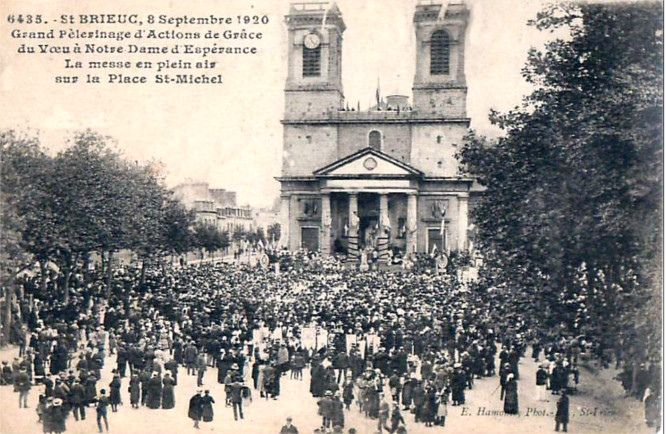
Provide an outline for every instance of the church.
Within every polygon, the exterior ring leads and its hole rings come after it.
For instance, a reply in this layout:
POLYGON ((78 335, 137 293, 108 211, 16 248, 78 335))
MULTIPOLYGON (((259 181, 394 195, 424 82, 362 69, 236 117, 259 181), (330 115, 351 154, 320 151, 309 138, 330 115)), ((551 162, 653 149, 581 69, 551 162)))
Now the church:
POLYGON ((461 175, 455 155, 462 144, 470 122, 466 112, 466 82, 464 68, 465 36, 470 10, 463 4, 417 4, 413 19, 416 41, 416 69, 412 90, 412 102, 404 95, 377 96, 377 104, 367 110, 345 106, 341 74, 343 34, 346 28, 341 11, 335 4, 315 3, 292 4, 285 20, 288 33, 287 73, 283 125, 283 159, 281 176, 277 178, 281 185, 282 243, 291 250, 302 248, 328 255, 343 254, 352 260, 358 259, 361 251, 375 250, 383 261, 393 254, 402 255, 419 252, 467 250, 468 208, 474 182, 472 177, 461 175))

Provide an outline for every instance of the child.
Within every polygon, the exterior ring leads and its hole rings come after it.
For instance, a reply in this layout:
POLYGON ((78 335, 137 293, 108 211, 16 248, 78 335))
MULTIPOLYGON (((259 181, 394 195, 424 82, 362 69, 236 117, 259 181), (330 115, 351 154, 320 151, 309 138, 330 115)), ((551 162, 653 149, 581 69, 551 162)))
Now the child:
POLYGON ((46 396, 42 394, 40 394, 38 399, 39 399, 37 408, 36 409, 37 414, 39 419, 38 418, 38 423, 42 423, 43 417, 46 407, 46 396))

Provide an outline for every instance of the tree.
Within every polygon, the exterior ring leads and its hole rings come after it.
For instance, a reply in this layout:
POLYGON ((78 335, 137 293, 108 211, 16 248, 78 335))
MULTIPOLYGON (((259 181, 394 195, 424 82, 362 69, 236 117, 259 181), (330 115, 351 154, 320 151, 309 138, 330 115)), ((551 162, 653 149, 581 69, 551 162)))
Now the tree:
POLYGON ((237 243, 246 238, 247 233, 244 227, 240 225, 236 225, 238 226, 235 226, 233 231, 232 236, 233 241, 237 243))
POLYGON ((11 335, 11 306, 15 291, 15 275, 19 268, 29 260, 30 249, 40 250, 37 240, 42 236, 48 236, 48 231, 38 224, 36 216, 28 213, 48 215, 49 211, 42 200, 44 187, 43 182, 48 171, 48 158, 44 153, 37 138, 28 137, 11 130, 2 130, 0 134, 0 228, 2 236, 0 236, 0 286, 2 290, 0 296, 4 297, 3 311, 0 312, 2 333, 2 341, 0 345, 7 345, 11 335), (24 233, 32 234, 28 243, 24 239, 24 233))
POLYGON ((54 183, 54 193, 58 200, 57 215, 65 244, 59 248, 58 257, 61 267, 65 274, 63 289, 66 299, 68 295, 69 279, 81 259, 90 252, 98 251, 107 256, 107 290, 110 290, 113 255, 115 251, 128 247, 132 241, 131 219, 133 215, 132 196, 136 191, 129 182, 129 173, 126 162, 122 160, 120 154, 109 146, 112 139, 89 130, 75 135, 69 147, 55 157, 55 169, 58 181, 54 183))
POLYGON ((265 247, 267 243, 267 242, 263 227, 259 226, 256 230, 255 232, 256 242, 261 242, 265 247))
MULTIPOLYGON (((587 334, 599 343, 600 349, 621 347, 633 362, 657 359, 661 343, 661 331, 648 321, 636 323, 635 319, 648 315, 653 320, 661 318, 660 309, 654 307, 661 299, 661 228, 663 79, 663 41, 662 4, 658 3, 589 5, 573 4, 548 7, 531 23, 539 29, 566 31, 567 37, 550 42, 543 51, 531 50, 522 75, 536 88, 521 107, 505 114, 491 113, 491 120, 506 133, 493 143, 472 133, 458 156, 468 172, 474 174, 487 189, 472 216, 477 224, 488 284, 510 291, 515 299, 536 307, 529 313, 535 325, 550 328, 564 324, 571 333, 587 334)), ((511 301, 505 309, 519 309, 511 301)))
POLYGON ((272 223, 267 229, 268 237, 272 242, 276 242, 280 240, 281 236, 281 227, 280 223, 272 223))
POLYGON ((194 235, 196 246, 205 250, 210 254, 220 249, 223 249, 229 246, 229 235, 227 231, 222 232, 212 225, 201 223, 195 224, 194 235))

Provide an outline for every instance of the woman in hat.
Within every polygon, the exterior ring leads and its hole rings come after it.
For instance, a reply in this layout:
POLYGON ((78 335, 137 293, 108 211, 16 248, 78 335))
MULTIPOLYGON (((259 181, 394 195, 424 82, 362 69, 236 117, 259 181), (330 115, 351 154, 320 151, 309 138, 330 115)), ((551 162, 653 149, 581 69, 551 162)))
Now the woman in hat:
POLYGON ((518 400, 517 382, 515 378, 513 373, 507 374, 506 390, 504 400, 504 412, 507 414, 518 414, 519 411, 518 400))
POLYGON ((202 417, 204 422, 209 422, 213 421, 214 415, 213 406, 211 405, 215 403, 214 398, 210 394, 210 390, 205 390, 205 395, 201 398, 202 412, 202 417))
POLYGON ((121 387, 121 381, 119 373, 114 373, 113 379, 109 386, 110 388, 110 394, 109 398, 112 410, 112 412, 117 412, 117 406, 122 403, 120 391, 121 387))
POLYGON ((62 399, 57 398, 53 400, 52 406, 47 407, 47 417, 45 418, 44 429, 48 426, 49 430, 44 432, 62 433, 66 431, 66 420, 68 413, 67 409, 64 408, 62 399))
POLYGON ((134 371, 131 377, 129 386, 130 400, 132 408, 139 408, 139 403, 141 396, 141 389, 140 385, 141 383, 139 375, 134 371))
POLYGON ((154 409, 159 409, 161 402, 162 386, 162 382, 157 372, 153 372, 152 376, 148 383, 148 394, 146 398, 146 404, 149 408, 154 409))
POLYGON ((171 376, 170 372, 166 372, 164 377, 162 381, 163 382, 162 395, 162 409, 171 409, 175 407, 175 396, 174 392, 175 380, 171 376))

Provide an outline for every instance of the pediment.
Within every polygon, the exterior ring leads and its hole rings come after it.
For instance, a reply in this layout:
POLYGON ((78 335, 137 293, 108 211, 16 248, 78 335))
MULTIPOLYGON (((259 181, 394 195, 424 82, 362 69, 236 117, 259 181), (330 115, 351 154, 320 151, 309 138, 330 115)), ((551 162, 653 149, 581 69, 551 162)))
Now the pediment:
POLYGON ((367 148, 343 158, 335 162, 315 171, 314 175, 320 176, 333 177, 382 176, 380 177, 400 177, 421 176, 422 172, 386 154, 371 148, 367 148))

